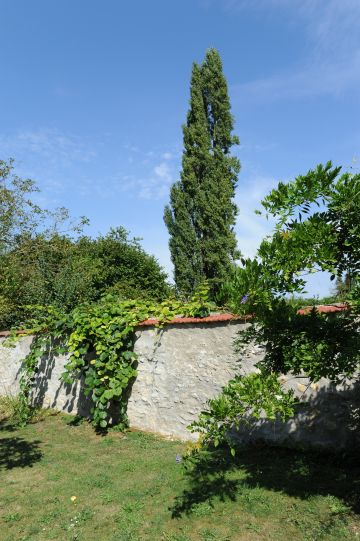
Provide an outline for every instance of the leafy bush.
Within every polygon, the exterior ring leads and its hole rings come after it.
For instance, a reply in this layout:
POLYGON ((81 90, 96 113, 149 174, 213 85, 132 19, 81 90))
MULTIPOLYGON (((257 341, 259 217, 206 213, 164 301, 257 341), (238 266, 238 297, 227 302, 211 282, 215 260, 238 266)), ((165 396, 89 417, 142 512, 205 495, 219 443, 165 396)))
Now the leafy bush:
POLYGON ((119 300, 128 298, 163 299, 170 293, 170 287, 166 281, 166 275, 153 256, 148 255, 141 247, 137 239, 130 239, 126 230, 119 228, 110 231, 107 235, 92 239, 83 236, 76 240, 64 235, 54 234, 48 238, 44 235, 39 235, 22 238, 13 249, 0 257, 0 273, 2 277, 2 294, 0 300, 0 327, 5 328, 15 325, 26 325, 26 321, 30 315, 25 306, 35 304, 50 305, 70 311, 78 304, 97 301, 107 292, 118 296, 119 300))
POLYGON ((113 229, 106 235, 93 239, 83 235, 83 227, 89 221, 83 217, 77 222, 72 221, 65 207, 50 211, 40 208, 33 200, 34 193, 39 191, 33 180, 22 179, 15 174, 13 160, 7 162, 0 160, 0 274, 1 282, 0 307, 0 328, 25 325, 29 314, 24 306, 33 304, 52 305, 69 311, 80 303, 98 301, 105 292, 116 294, 120 299, 135 298, 162 300, 170 294, 171 289, 166 281, 167 277, 154 257, 144 252, 137 238, 131 239, 127 231, 121 227, 113 229))
POLYGON ((242 426, 248 426, 255 420, 265 417, 274 421, 277 417, 285 419, 293 414, 294 408, 296 402, 293 395, 293 391, 284 391, 281 384, 273 373, 267 375, 255 373, 245 376, 237 376, 226 385, 219 396, 208 401, 208 410, 201 413, 198 419, 189 426, 191 432, 200 432, 203 445, 212 444, 216 447, 221 443, 226 443, 230 446, 232 454, 235 454, 233 430, 238 429, 242 426))

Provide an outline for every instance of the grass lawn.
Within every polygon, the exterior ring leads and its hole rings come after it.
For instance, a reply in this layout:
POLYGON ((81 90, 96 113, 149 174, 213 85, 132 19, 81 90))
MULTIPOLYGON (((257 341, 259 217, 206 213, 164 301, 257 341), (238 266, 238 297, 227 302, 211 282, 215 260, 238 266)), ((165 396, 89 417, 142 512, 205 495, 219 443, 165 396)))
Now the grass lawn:
POLYGON ((359 502, 360 490, 360 465, 345 467, 339 459, 270 448, 249 448, 239 451, 234 462, 222 450, 204 457, 186 472, 182 464, 176 463, 176 455, 184 452, 185 444, 165 440, 140 432, 117 433, 111 432, 104 436, 97 435, 87 423, 74 424, 71 417, 56 415, 22 429, 15 429, 4 421, 0 426, 0 541, 49 541, 135 541, 144 540, 165 541, 310 540, 360 540, 359 502))

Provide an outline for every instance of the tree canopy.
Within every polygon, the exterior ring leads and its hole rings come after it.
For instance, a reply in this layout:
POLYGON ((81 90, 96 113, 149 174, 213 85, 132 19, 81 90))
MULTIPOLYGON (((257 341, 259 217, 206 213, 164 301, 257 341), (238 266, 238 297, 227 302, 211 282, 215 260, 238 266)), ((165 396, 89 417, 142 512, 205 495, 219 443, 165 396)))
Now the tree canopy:
POLYGON ((256 259, 244 260, 223 285, 218 298, 237 313, 252 314, 250 327, 239 334, 237 346, 240 351, 254 343, 265 347, 264 359, 256 365, 260 372, 249 384, 246 378, 240 376, 226 386, 222 395, 209 404, 209 411, 201 415, 192 428, 204 433, 206 441, 228 440, 230 426, 246 421, 246 417, 253 411, 259 412, 271 419, 275 415, 290 415, 294 410, 295 402, 291 393, 282 391, 274 382, 280 374, 290 373, 309 377, 314 383, 324 376, 337 384, 352 376, 357 378, 360 362, 360 174, 341 173, 341 169, 328 162, 287 183, 280 182, 262 202, 263 213, 273 216, 277 222, 273 233, 262 241, 256 259), (347 309, 339 313, 321 313, 314 308, 300 315, 297 305, 289 301, 289 294, 305 292, 307 274, 317 271, 329 272, 332 279, 351 276, 351 288, 347 295, 347 309), (259 392, 265 397, 259 403, 259 392))
POLYGON ((1 290, 0 295, 0 328, 8 328, 14 325, 25 325, 27 317, 31 316, 31 310, 25 307, 32 305, 53 305, 64 310, 72 310, 77 304, 96 301, 106 293, 117 295, 119 299, 137 298, 144 299, 164 299, 170 292, 167 277, 155 258, 144 251, 138 239, 130 237, 128 232, 122 227, 111 229, 108 234, 99 236, 95 239, 84 235, 82 229, 85 219, 73 224, 65 208, 52 212, 42 209, 33 202, 32 194, 38 190, 34 181, 21 179, 13 173, 13 163, 0 162, 1 168, 0 202, 1 206, 0 223, 1 242, 0 261, 1 290))
POLYGON ((190 105, 183 131, 184 147, 180 180, 171 187, 170 204, 165 208, 164 219, 170 234, 169 245, 173 264, 176 287, 182 293, 189 294, 206 278, 210 283, 213 293, 217 291, 221 282, 226 278, 239 254, 237 250, 234 230, 237 208, 233 200, 240 166, 239 160, 230 154, 233 145, 239 144, 238 138, 232 134, 234 122, 231 113, 226 79, 223 74, 221 59, 216 49, 209 49, 206 54, 204 62, 200 65, 194 63, 192 71, 190 90, 190 105))

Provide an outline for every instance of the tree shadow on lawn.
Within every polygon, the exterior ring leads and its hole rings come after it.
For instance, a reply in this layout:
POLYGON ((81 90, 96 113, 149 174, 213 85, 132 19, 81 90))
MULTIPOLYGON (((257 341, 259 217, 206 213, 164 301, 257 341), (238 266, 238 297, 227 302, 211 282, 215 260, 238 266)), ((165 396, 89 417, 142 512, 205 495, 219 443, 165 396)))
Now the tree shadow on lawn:
POLYGON ((282 448, 256 445, 239 448, 234 459, 225 448, 211 451, 203 451, 185 461, 185 474, 189 486, 176 499, 174 504, 170 509, 173 519, 192 512, 198 504, 206 502, 211 505, 216 501, 236 501, 242 493, 250 488, 261 488, 281 492, 302 499, 317 495, 331 495, 341 499, 356 513, 360 514, 360 466, 357 458, 349 459, 337 455, 303 452, 282 448))
MULTIPOLYGON (((39 447, 41 442, 38 440, 28 441, 20 437, 12 436, 13 437, 0 438, 0 471, 5 470, 9 470, 15 468, 19 468, 32 467, 34 463, 38 462, 42 459, 43 454, 39 447)), ((13 430, 12 425, 1 426, 1 430, 12 432, 13 430)))

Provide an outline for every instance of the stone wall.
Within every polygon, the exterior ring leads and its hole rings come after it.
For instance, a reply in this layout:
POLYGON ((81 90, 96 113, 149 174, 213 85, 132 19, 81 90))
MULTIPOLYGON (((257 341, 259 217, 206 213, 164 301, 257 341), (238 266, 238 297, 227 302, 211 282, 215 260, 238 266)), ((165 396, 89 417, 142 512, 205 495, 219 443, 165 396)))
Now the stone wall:
MULTIPOLYGON (((246 324, 242 322, 207 321, 194 323, 169 325, 160 331, 151 326, 138 329, 135 350, 138 355, 138 375, 131 390, 128 403, 128 416, 132 427, 186 440, 195 438, 186 428, 206 405, 207 400, 217 395, 230 378, 239 373, 245 374, 254 371, 254 365, 262 356, 262 348, 251 348, 244 356, 234 353, 233 342, 236 334, 246 324)), ((358 445, 359 441, 357 431, 359 411, 359 389, 353 381, 337 387, 324 380, 315 385, 309 385, 308 379, 284 376, 285 386, 294 389, 296 394, 309 404, 301 406, 295 418, 286 423, 271 423, 264 420, 251 429, 237 434, 242 441, 259 438, 287 445, 319 446, 338 449, 358 445)), ((61 383, 60 378, 67 357, 60 357, 42 360, 36 384, 35 402, 45 407, 51 407, 74 414, 88 416, 91 405, 89 400, 84 396, 82 383, 80 379, 71 386, 61 383)), ((0 395, 16 395, 19 389, 18 385, 21 360, 29 349, 31 337, 20 338, 15 348, 0 347, 0 395)))

